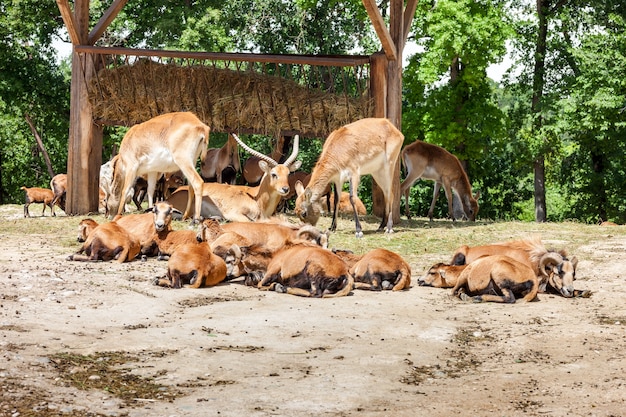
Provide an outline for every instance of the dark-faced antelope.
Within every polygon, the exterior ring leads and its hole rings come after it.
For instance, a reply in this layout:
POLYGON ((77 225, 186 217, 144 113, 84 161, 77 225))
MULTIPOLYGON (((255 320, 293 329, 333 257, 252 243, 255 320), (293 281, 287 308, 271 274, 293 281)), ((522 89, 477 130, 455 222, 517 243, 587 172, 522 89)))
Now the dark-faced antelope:
POLYGON ((198 157, 204 160, 207 150, 210 128, 199 120, 192 112, 176 112, 158 116, 143 123, 131 127, 122 140, 117 158, 113 165, 113 178, 111 194, 107 201, 109 214, 122 214, 124 210, 124 202, 137 177, 146 175, 148 183, 148 195, 149 207, 153 207, 153 198, 157 180, 162 173, 181 171, 190 183, 187 205, 183 217, 189 218, 195 193, 195 212, 197 217, 201 211, 203 182, 195 167, 198 157))
MULTIPOLYGON (((382 190, 385 202, 385 211, 379 230, 385 228, 386 233, 393 233, 393 188, 394 174, 404 138, 403 134, 386 118, 366 118, 342 127, 332 132, 326 140, 319 158, 313 170, 310 181, 304 192, 296 201, 296 213, 304 221, 315 225, 320 214, 314 209, 329 182, 334 184, 334 195, 337 202, 344 183, 348 181, 350 185, 350 199, 354 209, 353 195, 357 192, 361 176, 370 174, 382 190)), ((362 237, 362 228, 355 208, 354 213, 356 236, 362 237)), ((338 205, 335 205, 331 230, 336 230, 338 205)))
POLYGON ((441 147, 418 140, 403 149, 401 155, 403 163, 407 171, 407 175, 401 186, 401 193, 405 198, 405 211, 407 218, 410 218, 409 199, 410 188, 419 178, 431 180, 435 182, 432 202, 427 216, 432 222, 434 209, 442 185, 448 202, 448 217, 454 220, 452 189, 456 192, 460 198, 465 215, 469 220, 474 221, 478 212, 479 207, 477 201, 479 194, 473 195, 472 188, 467 175, 458 158, 441 147))

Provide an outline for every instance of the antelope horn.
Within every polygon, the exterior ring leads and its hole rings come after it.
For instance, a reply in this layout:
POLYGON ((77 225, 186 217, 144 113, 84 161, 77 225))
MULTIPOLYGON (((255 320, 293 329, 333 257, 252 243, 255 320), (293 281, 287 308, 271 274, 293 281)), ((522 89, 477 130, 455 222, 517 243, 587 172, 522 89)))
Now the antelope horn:
POLYGON ((284 163, 285 166, 288 166, 295 161, 296 158, 299 150, 299 135, 295 135, 293 143, 293 147, 291 155, 288 158, 284 163))
POLYGON ((240 139, 235 133, 231 133, 231 134, 239 144, 241 146, 248 152, 252 155, 257 157, 267 162, 271 165, 274 166, 278 165, 278 162, 273 160, 272 158, 260 152, 254 150, 248 146, 242 141, 240 139))
POLYGON ((563 257, 559 254, 555 252, 548 252, 541 257, 539 266, 541 271, 542 275, 547 277, 548 275, 545 269, 548 264, 558 265, 563 262, 563 257))
POLYGON ((316 239, 321 235, 321 232, 315 227, 311 225, 303 225, 303 226, 299 228, 297 234, 297 238, 301 239, 305 239, 302 236, 307 234, 313 238, 316 239))

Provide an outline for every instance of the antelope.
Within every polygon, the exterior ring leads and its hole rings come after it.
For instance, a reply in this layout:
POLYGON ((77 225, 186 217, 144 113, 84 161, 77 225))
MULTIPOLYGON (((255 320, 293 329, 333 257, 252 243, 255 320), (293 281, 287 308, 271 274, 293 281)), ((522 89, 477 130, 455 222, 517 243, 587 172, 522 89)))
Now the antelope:
MULTIPOLYGON (((313 170, 310 181, 303 193, 296 201, 296 213, 302 220, 315 225, 320 213, 315 208, 327 185, 333 182, 335 201, 339 201, 338 196, 344 182, 349 181, 350 201, 353 207, 357 239, 363 236, 362 229, 355 207, 354 197, 359 185, 361 175, 371 174, 383 192, 385 203, 385 211, 379 229, 385 228, 385 233, 393 233, 392 209, 394 204, 393 189, 394 174, 404 139, 403 134, 386 118, 366 118, 342 127, 332 132, 325 142, 320 156, 313 170)), ((335 205, 330 231, 336 230, 338 205, 335 205)))
POLYGON ((57 174, 51 179, 50 183, 50 187, 54 194, 54 198, 52 202, 52 206, 58 204, 64 212, 65 210, 65 205, 67 185, 67 174, 57 174))
MULTIPOLYGON (((250 148, 240 140, 238 136, 233 134, 234 139, 248 152, 260 158, 259 165, 265 173, 259 185, 255 187, 215 183, 204 183, 202 189, 203 199, 209 197, 224 219, 232 221, 247 222, 270 218, 273 215, 282 197, 288 193, 290 189, 288 181, 289 172, 299 168, 301 161, 296 161, 299 145, 299 137, 295 135, 292 153, 285 162, 281 164, 267 156, 250 148)), ((169 200, 176 208, 177 204, 173 197, 183 194, 184 188, 174 193, 169 200)))
POLYGON ((189 218, 195 194, 195 221, 201 212, 203 180, 195 169, 197 158, 204 159, 207 151, 210 128, 199 120, 192 112, 175 112, 161 115, 130 128, 122 140, 117 158, 113 165, 113 179, 111 193, 107 202, 109 215, 114 213, 122 214, 124 210, 124 202, 137 177, 146 175, 148 183, 148 199, 149 207, 153 207, 153 198, 157 180, 162 173, 168 173, 180 170, 190 183, 187 205, 183 218, 189 218))
POLYGON ((456 156, 439 146, 416 140, 415 142, 405 147, 401 155, 402 161, 407 171, 407 175, 400 187, 400 192, 405 198, 405 211, 407 218, 410 218, 409 199, 410 187, 420 178, 435 181, 433 197, 428 214, 429 220, 433 221, 433 212, 442 184, 448 203, 448 217, 454 220, 452 188, 459 195, 465 214, 469 220, 474 222, 479 208, 477 201, 480 194, 472 195, 472 188, 467 175, 456 156))
POLYGON ((245 183, 251 186, 258 185, 263 177, 264 171, 259 166, 259 161, 268 157, 275 161, 280 161, 280 158, 284 155, 283 152, 285 138, 283 136, 279 136, 273 149, 269 156, 259 154, 256 150, 244 163, 243 170, 243 176, 245 183))
POLYGON ((224 182, 223 174, 226 169, 230 168, 234 171, 234 175, 227 181, 230 185, 235 184, 237 174, 241 168, 240 159, 237 144, 232 135, 229 135, 226 143, 220 148, 214 148, 208 149, 206 156, 201 163, 201 176, 205 182, 215 181, 219 183, 224 182))

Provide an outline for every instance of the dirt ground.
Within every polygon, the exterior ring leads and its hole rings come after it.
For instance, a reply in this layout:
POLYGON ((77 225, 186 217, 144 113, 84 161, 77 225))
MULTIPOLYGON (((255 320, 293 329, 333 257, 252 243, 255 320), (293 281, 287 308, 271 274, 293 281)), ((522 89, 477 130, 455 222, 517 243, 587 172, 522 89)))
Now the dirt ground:
MULTIPOLYGON (((478 223, 474 225, 432 227, 426 222, 399 225, 390 240, 368 232, 362 242, 355 242, 350 221, 342 223, 344 242, 353 242, 359 251, 369 244, 397 248, 414 269, 412 288, 401 293, 354 291, 351 296, 335 299, 311 299, 257 290, 236 281, 212 288, 170 290, 151 285, 152 278, 164 274, 167 265, 154 259, 126 264, 66 262, 65 258, 77 248, 74 229, 60 218, 21 218, 21 205, 0 210, 0 412, 0 416, 362 416, 546 416, 626 416, 626 299, 623 288, 626 275, 626 229, 594 226, 478 223), (555 295, 540 294, 540 301, 507 305, 465 303, 451 297, 449 291, 416 286, 416 281, 432 263, 446 260, 459 242, 475 244, 517 237, 540 232, 546 242, 568 247, 580 259, 575 288, 593 291, 591 298, 566 299, 555 295), (417 236, 418 243, 408 248, 401 243, 417 236)), ((376 228, 376 218, 367 227, 376 228)), ((68 222, 76 226, 79 217, 68 222)))

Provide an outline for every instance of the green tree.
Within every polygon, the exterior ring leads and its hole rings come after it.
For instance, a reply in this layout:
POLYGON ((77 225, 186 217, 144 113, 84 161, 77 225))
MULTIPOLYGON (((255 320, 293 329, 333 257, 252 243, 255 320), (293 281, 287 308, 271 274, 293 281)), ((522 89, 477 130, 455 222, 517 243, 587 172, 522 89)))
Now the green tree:
POLYGON ((41 137, 45 149, 49 154, 54 173, 64 172, 66 164, 69 103, 69 85, 63 69, 57 62, 55 51, 51 45, 62 25, 56 4, 28 0, 3 2, 0 6, 0 192, 0 202, 15 202, 23 199, 19 186, 49 186, 50 175, 32 134, 27 118, 32 121, 33 126, 41 137))

